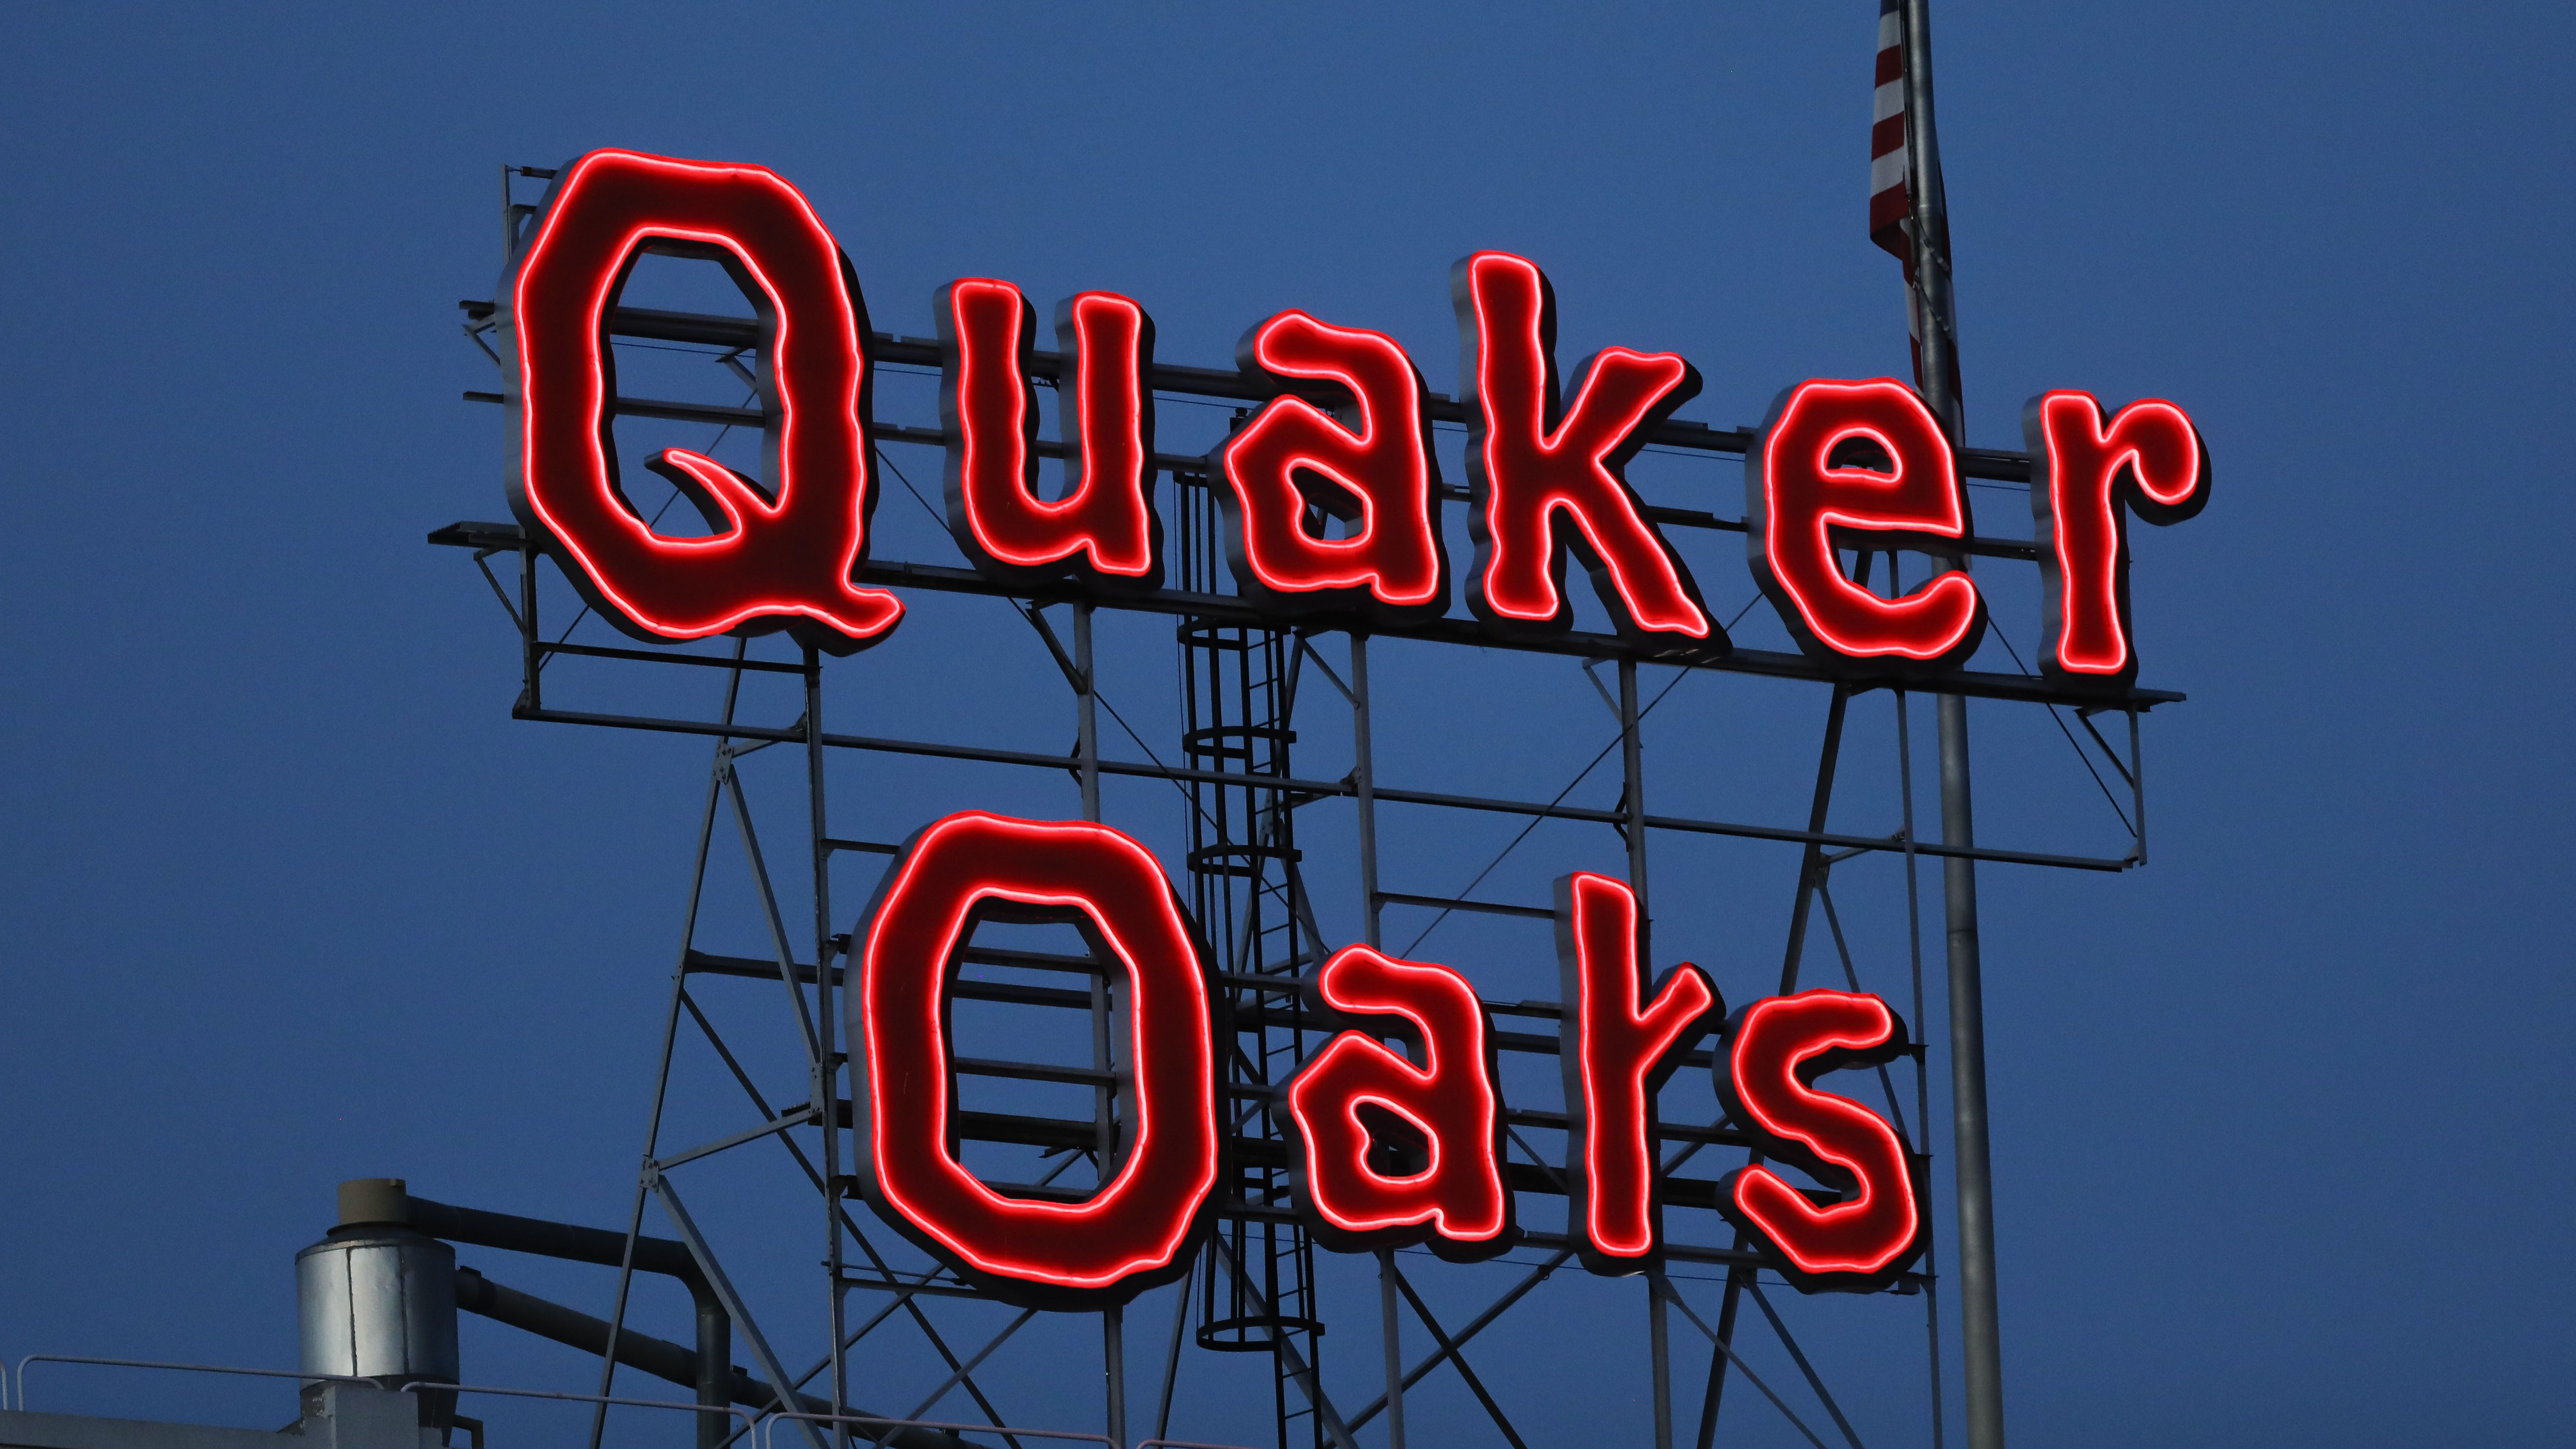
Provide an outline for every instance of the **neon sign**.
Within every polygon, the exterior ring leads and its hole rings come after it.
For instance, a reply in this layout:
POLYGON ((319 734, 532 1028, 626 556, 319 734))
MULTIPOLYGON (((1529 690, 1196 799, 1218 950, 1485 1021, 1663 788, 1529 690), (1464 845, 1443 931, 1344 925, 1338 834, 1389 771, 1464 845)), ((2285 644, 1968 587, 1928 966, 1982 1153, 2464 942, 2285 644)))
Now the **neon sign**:
MULTIPOLYGON (((509 346, 522 445, 510 497, 522 523, 603 615, 633 635, 666 642, 785 629, 804 644, 843 654, 885 638, 904 609, 892 593, 859 585, 876 493, 869 325, 855 273, 801 194, 770 170, 598 150, 558 172, 502 292, 498 330, 509 346), (765 477, 754 480, 689 450, 665 449, 648 462, 698 508, 707 535, 661 534, 622 491, 613 434, 615 375, 605 325, 634 263, 646 251, 713 259, 728 269, 756 311, 765 477)), ((1699 373, 1680 355, 1607 347, 1578 368, 1569 405, 1557 381, 1554 288, 1531 260, 1480 251, 1453 268, 1474 559, 1463 602, 1492 635, 1526 639, 1571 627, 1564 561, 1578 553, 1620 635, 1719 655, 1731 647, 1690 573, 1624 475, 1648 436, 1700 390, 1699 373)), ((1452 602, 1425 383, 1391 337, 1290 310, 1252 329, 1237 362, 1270 400, 1208 459, 1230 527, 1229 556, 1242 598, 1271 615, 1387 628, 1445 616, 1452 602), (1303 395, 1320 384, 1353 400, 1340 414, 1303 395)), ((1033 306, 1009 283, 965 278, 937 296, 950 533, 977 570, 1016 587, 1058 581, 1112 595, 1162 584, 1151 317, 1130 297, 1085 291, 1058 309, 1066 485, 1058 498, 1038 494, 1033 306)), ((1834 674, 1862 680, 1952 670, 1977 649, 1987 602, 1963 565, 1941 571, 1900 597, 1881 597, 1846 575, 1842 552, 1905 549, 1956 562, 1976 540, 1954 446, 1912 388, 1887 379, 1805 382, 1782 393, 1745 460, 1751 573, 1803 650, 1834 674)), ((2207 503, 2208 449, 2180 407, 2152 398, 2108 415, 2089 394, 2056 390, 2033 400, 2025 416, 2045 598, 2043 672, 2062 685, 2122 688, 2135 677, 2125 519, 2170 525, 2207 503)))
MULTIPOLYGON (((1213 988, 1194 929, 1150 852, 1117 830, 1086 822, 1033 822, 968 811, 929 825, 904 846, 856 933, 855 982, 845 999, 862 1079, 857 1096, 862 1192, 878 1213, 955 1271, 1000 1298, 1062 1309, 1118 1302, 1183 1273, 1206 1227, 1228 1140, 1219 1119, 1213 988), (1117 1150, 1104 1156, 1101 1188, 1079 1203, 1016 1196, 981 1182, 958 1160, 948 1006, 960 956, 977 920, 1072 922, 1106 963, 1126 1026, 1117 1150)), ((1293 1144, 1295 1209, 1321 1246, 1346 1252, 1419 1242, 1458 1262, 1492 1257, 1519 1239, 1504 1161, 1505 1111, 1486 1008, 1460 971, 1353 946, 1332 954, 1304 985, 1315 1005, 1345 1026, 1276 1091, 1269 1107, 1293 1144)), ((1841 1199, 1821 1207, 1765 1167, 1726 1178, 1719 1206, 1790 1280, 1809 1291, 1882 1288, 1921 1253, 1924 1226, 1910 1161, 1894 1129, 1858 1102, 1812 1090, 1820 1072, 1886 1060, 1905 1048, 1903 1026, 1877 996, 1817 991, 1754 1002, 1725 1024, 1717 1087, 1732 1116, 1776 1160, 1800 1166, 1841 1199)), ((1563 1023, 1571 1229, 1586 1267, 1609 1276, 1653 1269, 1661 1242, 1655 1097, 1682 1054, 1722 1010, 1705 972, 1685 962, 1646 985, 1634 893, 1612 877, 1579 872, 1559 882, 1557 928, 1569 1010, 1563 1023)))
MULTIPOLYGON (((1815 990, 1727 1009, 1708 973, 1686 962, 1652 976, 1637 896, 1618 878, 1577 872, 1556 885, 1564 1157, 1515 1167, 1494 1029, 1468 970, 1347 947, 1298 985, 1332 1035, 1267 1101, 1227 1102, 1220 1075, 1226 987, 1154 855, 1111 827, 964 812, 932 823, 902 848, 853 938, 848 967, 858 1190, 878 1213, 971 1284, 1036 1307, 1102 1307, 1185 1274, 1215 1215, 1245 1113, 1268 1110, 1290 1152, 1290 1212, 1326 1247, 1357 1252, 1415 1243, 1466 1262, 1525 1241, 1514 1197, 1541 1170, 1569 1200, 1566 1241, 1600 1275, 1654 1271, 1665 1251, 1659 1095, 1709 1035, 1719 1100, 1756 1160, 1704 1189, 1764 1261, 1806 1291, 1869 1291, 1894 1283, 1925 1249, 1920 1162, 1891 1120, 1819 1080, 1907 1052, 1906 1024, 1875 995, 1815 990), (1115 1102, 1089 1193, 988 1184, 963 1162, 950 1009, 960 957, 979 921, 1065 922, 1083 934, 1115 1008, 1118 1065, 1097 1083, 1115 1102)), ((1059 444, 1040 443, 1035 306, 1008 281, 964 277, 936 295, 946 522, 958 549, 986 579, 1051 595, 1164 596, 1159 474, 1203 468, 1224 516, 1238 598, 1296 628, 1401 629, 1466 610, 1489 638, 1540 639, 1572 627, 1564 564, 1576 555, 1623 639, 1705 660, 1733 646, 1625 470, 1702 384, 1679 354, 1605 347, 1559 385, 1554 288, 1533 260, 1486 250, 1456 264, 1450 286, 1459 334, 1471 569, 1454 599, 1431 395, 1416 362, 1389 334, 1281 310, 1243 336, 1238 395, 1261 404, 1201 460, 1157 451, 1154 320, 1133 297, 1082 291, 1057 307, 1059 444), (1063 455, 1063 487, 1042 490, 1040 454, 1063 455)), ((784 630, 807 647, 845 654, 888 637, 905 609, 891 592, 862 586, 877 486, 871 327, 855 271, 802 195, 770 170, 598 150, 559 171, 516 256, 498 308, 521 436, 510 496, 527 534, 620 629, 660 642, 784 630), (757 479, 683 448, 648 460, 700 513, 704 534, 663 534, 624 492, 613 428, 619 402, 608 325, 633 266, 648 252, 716 261, 752 304, 763 455, 757 479)), ((1965 559, 1998 543, 1976 537, 1956 444, 1913 388, 1885 379, 1805 381, 1782 392, 1744 455, 1749 570, 1802 650, 1838 680, 1937 679, 1977 651, 1989 609, 1965 559), (1908 590, 1873 591, 1845 557, 1904 549, 1944 565, 1908 590)), ((2059 390, 2025 411, 2036 551, 2045 580, 2043 672, 2059 685, 2118 692, 2135 678, 2126 520, 2173 524, 2208 502, 2208 447, 2180 407, 2154 398, 2111 412, 2089 393, 2059 390)))

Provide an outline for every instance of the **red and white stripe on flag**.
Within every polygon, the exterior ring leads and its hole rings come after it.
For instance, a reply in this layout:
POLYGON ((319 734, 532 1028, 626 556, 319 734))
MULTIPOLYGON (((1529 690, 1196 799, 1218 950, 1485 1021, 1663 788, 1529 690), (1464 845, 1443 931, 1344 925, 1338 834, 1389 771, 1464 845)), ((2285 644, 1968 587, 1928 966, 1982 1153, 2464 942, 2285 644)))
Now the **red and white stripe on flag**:
MULTIPOLYGON (((1906 97, 1905 0, 1881 0, 1872 117, 1870 200, 1870 235, 1873 242, 1900 260, 1906 285, 1909 346, 1917 388, 1924 384, 1922 341, 1926 330, 1924 289, 1918 285, 1909 124, 1906 97)), ((1938 174, 1928 179, 1934 222, 1935 263, 1947 278, 1947 229, 1938 174)), ((1959 383, 1955 341, 1945 338, 1953 427, 1957 422, 1959 383)))
POLYGON ((1872 241, 1902 261, 1909 284, 1913 278, 1915 255, 1908 225, 1912 212, 1905 106, 1905 86, 1903 0, 1882 0, 1878 28, 1878 45, 1872 118, 1869 228, 1872 241))

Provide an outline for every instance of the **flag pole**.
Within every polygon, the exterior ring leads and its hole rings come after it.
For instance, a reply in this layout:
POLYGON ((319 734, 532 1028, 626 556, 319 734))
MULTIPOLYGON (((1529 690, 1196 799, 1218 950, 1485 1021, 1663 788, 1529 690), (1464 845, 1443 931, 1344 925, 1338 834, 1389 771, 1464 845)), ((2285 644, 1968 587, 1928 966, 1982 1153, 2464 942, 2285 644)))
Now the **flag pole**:
MULTIPOLYGON (((1958 1255, 1967 1438, 1971 1449, 2004 1449, 2002 1393, 1975 862, 1951 855, 1943 863, 1951 1053, 1958 1255)), ((1934 121, 1928 0, 1903 0, 1905 86, 1917 315, 1921 320, 1919 380, 1926 401, 1956 447, 1965 444, 1946 214, 1934 121)), ((1953 847, 1973 846, 1972 793, 1965 698, 1953 693, 1936 697, 1942 842, 1953 847)))

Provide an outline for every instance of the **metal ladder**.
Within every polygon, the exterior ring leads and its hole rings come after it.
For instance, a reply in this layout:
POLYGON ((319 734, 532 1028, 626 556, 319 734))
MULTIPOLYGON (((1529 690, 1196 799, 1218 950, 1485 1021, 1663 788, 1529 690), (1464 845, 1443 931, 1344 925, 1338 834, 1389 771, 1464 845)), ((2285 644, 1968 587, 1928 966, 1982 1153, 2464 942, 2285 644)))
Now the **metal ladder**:
MULTIPOLYGON (((1305 800, 1281 785, 1191 782, 1188 868, 1194 909, 1225 982, 1232 1021, 1227 1040, 1224 1110, 1233 1129, 1226 1192, 1247 1211, 1220 1224, 1225 1252, 1203 1271, 1197 1344, 1214 1351, 1267 1353, 1272 1361, 1280 1449, 1321 1449, 1327 1438, 1298 1380, 1298 1363, 1319 1376, 1320 1315, 1315 1298, 1313 1245, 1290 1218, 1288 1146, 1266 1110, 1271 1090, 1294 1075, 1305 1057, 1305 1012, 1292 983, 1318 960, 1323 947, 1306 899, 1294 842, 1293 809, 1305 800)), ((1187 618, 1177 628, 1185 706, 1183 753, 1190 769, 1289 779, 1298 657, 1294 634, 1187 618)), ((1208 479, 1178 475, 1181 589, 1222 593, 1225 521, 1208 479)))

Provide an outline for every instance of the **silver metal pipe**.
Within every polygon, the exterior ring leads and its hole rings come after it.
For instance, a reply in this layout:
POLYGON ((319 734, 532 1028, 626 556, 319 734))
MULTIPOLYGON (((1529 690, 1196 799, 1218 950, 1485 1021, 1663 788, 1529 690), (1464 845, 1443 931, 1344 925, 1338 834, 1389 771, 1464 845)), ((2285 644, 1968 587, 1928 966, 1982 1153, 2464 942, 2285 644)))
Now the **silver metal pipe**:
MULTIPOLYGON (((830 1113, 839 1093, 843 1057, 834 1035, 838 1017, 833 998, 833 973, 828 969, 834 946, 830 870, 833 853, 828 825, 820 657, 810 644, 803 649, 810 860, 816 978, 815 1016, 819 1047, 810 1076, 813 1118, 821 1123, 826 1241, 825 1268, 834 1287, 828 1297, 831 1412, 837 1415, 848 1410, 846 1298, 839 1286, 845 1266, 839 1195, 841 1135, 830 1113)), ((847 1425, 834 1425, 835 1449, 846 1449, 849 1439, 847 1425)))
MULTIPOLYGON (((1993 1202, 1982 1012, 1982 987, 1974 860, 1952 855, 1943 860, 1954 1109, 1954 1143, 1966 1419, 1970 1449, 2001 1449, 2004 1443, 1998 1302, 1994 1258, 1993 1202)), ((1919 302, 1923 320, 1921 350, 1925 400, 1957 446, 1964 444, 1959 379, 1952 374, 1956 326, 1946 234, 1946 201, 1941 189, 1927 0, 1905 0, 1905 79, 1919 302)), ((1944 846, 1973 846, 1972 796, 1964 696, 1939 695, 1936 715, 1944 846)))
POLYGON ((1378 1252, 1382 1327, 1382 1356, 1387 1385, 1385 1398, 1389 1449, 1406 1449, 1406 1427, 1403 1393, 1403 1374, 1395 1267, 1391 1250, 1381 1247, 1378 1252))
MULTIPOLYGON (((1968 1436, 1971 1449, 2003 1449, 1999 1325, 1975 865, 1972 860, 1952 856, 1943 861, 1947 951, 1962 1344, 1968 1436)), ((1965 700, 1953 694, 1938 697, 1941 799, 1944 843, 1966 843, 1973 838, 1965 700)))

